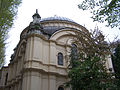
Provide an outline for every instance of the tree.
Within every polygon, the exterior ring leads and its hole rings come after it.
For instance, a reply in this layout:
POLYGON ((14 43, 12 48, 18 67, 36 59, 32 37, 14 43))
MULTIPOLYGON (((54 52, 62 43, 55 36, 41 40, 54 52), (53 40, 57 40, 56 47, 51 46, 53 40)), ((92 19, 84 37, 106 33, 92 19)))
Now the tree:
POLYGON ((7 35, 9 30, 12 26, 13 24, 13 20, 14 20, 17 13, 18 6, 20 5, 21 1, 22 0, 0 0, 0 67, 2 67, 4 63, 5 57, 4 59, 5 55, 5 40, 7 39, 7 35))
POLYGON ((107 26, 116 27, 118 26, 120 29, 119 24, 120 26, 120 0, 85 0, 80 4, 79 3, 78 7, 83 10, 90 10, 90 11, 93 15, 92 14, 93 21, 104 22, 106 21, 108 24, 107 26))
POLYGON ((120 42, 117 42, 117 45, 112 56, 112 60, 115 73, 115 76, 117 80, 117 85, 119 89, 120 87, 120 42))
POLYGON ((72 49, 71 48, 70 60, 70 64, 68 68, 69 70, 68 74, 69 80, 67 83, 67 85, 72 87, 72 90, 95 90, 110 89, 115 88, 113 75, 105 65, 106 65, 106 58, 109 54, 110 56, 110 49, 108 44, 103 40, 105 39, 102 33, 96 28, 93 32, 83 31, 85 32, 81 31, 77 32, 75 36, 74 41, 73 43, 77 45, 77 59, 75 56, 72 49))

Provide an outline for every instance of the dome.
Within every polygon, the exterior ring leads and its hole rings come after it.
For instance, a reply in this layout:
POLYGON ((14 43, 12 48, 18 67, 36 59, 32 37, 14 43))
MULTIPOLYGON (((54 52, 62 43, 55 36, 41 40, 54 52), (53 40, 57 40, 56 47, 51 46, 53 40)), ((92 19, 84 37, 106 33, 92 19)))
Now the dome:
POLYGON ((69 29, 72 28, 72 25, 80 25, 72 20, 73 20, 65 17, 57 16, 56 14, 55 16, 52 17, 42 18, 40 21, 42 26, 43 26, 43 29, 45 33, 49 34, 49 35, 51 35, 57 31, 62 29, 69 28, 69 29), (60 25, 59 24, 50 25, 50 23, 54 22, 53 23, 64 23, 64 24, 60 25), (65 25, 65 22, 67 25, 65 25), (47 25, 44 25, 44 24, 47 24, 47 25), (49 22, 50 21, 50 23, 49 22), (51 22, 51 21, 53 21, 51 22), (69 25, 69 26, 68 25, 69 25))
POLYGON ((67 21, 77 23, 75 22, 71 19, 68 18, 55 15, 54 17, 49 17, 41 19, 41 21, 50 21, 54 20, 67 21))
MULTIPOLYGON (((78 30, 83 29, 81 30, 86 30, 86 28, 75 22, 71 19, 65 17, 57 16, 56 15, 52 17, 43 18, 40 20, 40 24, 39 24, 41 26, 40 29, 41 27, 40 31, 38 28, 37 32, 36 30, 32 30, 32 33, 42 34, 41 33, 44 35, 48 35, 50 37, 56 32, 60 30, 66 30, 64 29, 74 30, 78 30), (39 30, 40 32, 38 32, 39 30)), ((30 28, 30 25, 34 24, 39 25, 38 24, 39 23, 36 24, 36 21, 35 23, 31 22, 31 24, 21 33, 21 37, 22 37, 26 34, 24 33, 27 33, 30 28)), ((38 19, 40 18, 38 17, 37 17, 38 19)))

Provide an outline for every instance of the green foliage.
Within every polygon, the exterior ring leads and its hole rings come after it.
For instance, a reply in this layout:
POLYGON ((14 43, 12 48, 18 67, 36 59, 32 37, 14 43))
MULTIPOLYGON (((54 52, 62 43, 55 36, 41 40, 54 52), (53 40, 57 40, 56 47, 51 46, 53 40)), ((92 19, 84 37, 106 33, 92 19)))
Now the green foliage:
POLYGON ((11 27, 13 23, 14 17, 16 15, 18 6, 20 4, 21 0, 0 0, 0 29, 5 30, 6 28, 6 31, 11 27))
POLYGON ((0 68, 2 66, 4 62, 5 52, 5 40, 7 39, 7 35, 9 30, 12 26, 13 25, 13 21, 17 13, 17 9, 19 5, 21 2, 21 0, 0 0, 0 68))
POLYGON ((0 34, 0 67, 2 67, 4 63, 4 58, 5 56, 4 57, 5 49, 5 45, 4 41, 5 41, 4 35, 1 31, 0 34))
POLYGON ((119 89, 120 87, 120 43, 117 43, 117 47, 116 47, 114 52, 112 56, 112 60, 115 73, 115 76, 117 80, 117 85, 119 89))
POLYGON ((94 21, 102 22, 107 21, 108 23, 108 25, 106 26, 116 27, 120 25, 120 0, 85 0, 80 4, 79 3, 78 7, 83 10, 90 10, 90 12, 94 15, 92 17, 94 21))
POLYGON ((109 73, 107 73, 107 69, 106 68, 103 64, 102 62, 101 64, 101 59, 99 57, 95 56, 94 57, 87 59, 89 58, 85 58, 84 61, 78 61, 77 65, 79 66, 72 68, 69 72, 68 76, 70 79, 71 80, 67 83, 72 86, 73 90, 75 89, 76 90, 100 90, 109 88, 113 88, 114 86, 114 84, 112 78, 113 75, 109 73))
POLYGON ((76 37, 74 38, 74 42, 77 46, 77 59, 74 58, 75 55, 73 53, 71 49, 70 60, 70 64, 68 70, 69 68, 68 76, 70 80, 67 83, 67 85, 72 87, 72 90, 100 90, 104 89, 106 90, 107 88, 111 89, 115 89, 114 79, 113 77, 113 73, 111 73, 105 65, 106 65, 106 59, 109 54, 110 54, 110 50, 109 45, 103 40, 105 39, 103 34, 97 28, 92 32, 85 31, 81 32, 81 31, 76 33, 76 37))

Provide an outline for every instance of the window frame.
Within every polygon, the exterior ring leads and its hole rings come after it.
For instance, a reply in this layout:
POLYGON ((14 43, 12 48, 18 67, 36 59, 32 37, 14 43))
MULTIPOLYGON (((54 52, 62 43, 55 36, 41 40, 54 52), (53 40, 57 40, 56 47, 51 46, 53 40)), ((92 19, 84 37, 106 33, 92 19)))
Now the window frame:
POLYGON ((64 65, 64 61, 62 60, 64 60, 63 55, 63 53, 59 52, 57 58, 57 64, 63 66, 64 65))

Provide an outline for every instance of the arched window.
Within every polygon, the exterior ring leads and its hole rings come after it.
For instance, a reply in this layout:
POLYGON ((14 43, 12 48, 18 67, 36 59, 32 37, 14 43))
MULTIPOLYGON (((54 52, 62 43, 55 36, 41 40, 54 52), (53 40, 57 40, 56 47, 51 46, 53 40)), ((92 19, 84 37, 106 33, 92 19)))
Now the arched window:
POLYGON ((76 60, 77 58, 78 60, 77 51, 78 53, 77 48, 77 47, 74 43, 73 45, 72 43, 71 54, 73 57, 72 58, 76 60))
POLYGON ((74 44, 72 44, 72 52, 75 53, 77 52, 77 46, 74 44))
POLYGON ((58 90, 64 90, 64 88, 60 86, 59 88, 58 86, 58 90))
POLYGON ((63 55, 60 51, 60 53, 58 53, 58 65, 63 65, 63 55))

